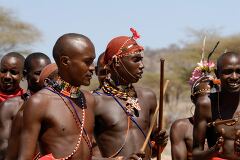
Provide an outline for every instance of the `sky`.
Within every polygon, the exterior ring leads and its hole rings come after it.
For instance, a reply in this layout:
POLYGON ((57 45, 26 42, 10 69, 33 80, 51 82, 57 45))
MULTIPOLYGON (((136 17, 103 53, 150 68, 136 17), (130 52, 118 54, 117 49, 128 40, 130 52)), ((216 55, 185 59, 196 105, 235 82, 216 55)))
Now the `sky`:
POLYGON ((196 30, 205 29, 217 29, 221 35, 228 35, 235 34, 240 32, 240 24, 238 21, 240 16, 240 12, 239 8, 240 4, 240 0, 163 0, 84 0, 9 0, 0 0, 0 6, 11 9, 17 18, 23 21, 31 24, 38 28, 42 34, 40 40, 27 48, 35 52, 42 52, 47 54, 52 58, 52 48, 58 37, 66 33, 80 33, 85 35, 91 39, 95 46, 95 50, 97 56, 104 51, 109 41, 114 37, 122 35, 131 36, 130 27, 134 28, 140 33, 141 37, 138 42, 142 45, 154 49, 163 48, 175 43, 179 44, 183 41, 192 40, 187 33, 188 27, 196 30))

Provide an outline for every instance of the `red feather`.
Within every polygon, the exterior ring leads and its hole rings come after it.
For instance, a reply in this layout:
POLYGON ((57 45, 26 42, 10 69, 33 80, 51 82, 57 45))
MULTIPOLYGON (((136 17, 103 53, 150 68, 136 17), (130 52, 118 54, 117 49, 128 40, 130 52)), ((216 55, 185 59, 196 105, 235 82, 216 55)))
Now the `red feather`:
POLYGON ((140 38, 140 34, 133 28, 130 28, 130 32, 131 31, 133 35, 132 34, 132 38, 136 40, 136 39, 140 38))

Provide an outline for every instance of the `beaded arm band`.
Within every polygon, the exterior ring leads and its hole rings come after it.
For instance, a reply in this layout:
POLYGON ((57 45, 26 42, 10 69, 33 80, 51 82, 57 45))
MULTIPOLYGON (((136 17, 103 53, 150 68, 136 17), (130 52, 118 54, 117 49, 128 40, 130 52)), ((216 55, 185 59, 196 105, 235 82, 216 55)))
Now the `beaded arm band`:
POLYGON ((207 94, 211 92, 210 88, 203 88, 205 89, 201 89, 193 93, 192 92, 192 96, 194 96, 198 94, 201 94, 206 93, 207 94))

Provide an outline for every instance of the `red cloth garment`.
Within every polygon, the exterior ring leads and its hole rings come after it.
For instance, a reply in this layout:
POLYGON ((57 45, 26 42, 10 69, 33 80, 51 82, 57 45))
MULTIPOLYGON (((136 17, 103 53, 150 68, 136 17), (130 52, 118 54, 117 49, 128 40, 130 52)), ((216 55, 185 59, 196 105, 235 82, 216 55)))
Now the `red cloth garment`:
POLYGON ((0 92, 0 103, 10 98, 12 98, 18 96, 22 96, 20 95, 24 94, 24 90, 21 88, 15 92, 11 94, 7 94, 0 92))
POLYGON ((40 160, 61 160, 59 159, 55 159, 52 154, 49 154, 44 156, 40 158, 38 159, 40 160))
POLYGON ((144 48, 142 46, 138 45, 135 39, 131 37, 125 36, 114 37, 108 44, 105 53, 104 59, 104 63, 107 64, 112 60, 113 56, 122 56, 134 53, 135 52, 140 52, 144 50, 144 48))
POLYGON ((218 157, 214 157, 210 160, 226 160, 228 159, 223 159, 218 157))

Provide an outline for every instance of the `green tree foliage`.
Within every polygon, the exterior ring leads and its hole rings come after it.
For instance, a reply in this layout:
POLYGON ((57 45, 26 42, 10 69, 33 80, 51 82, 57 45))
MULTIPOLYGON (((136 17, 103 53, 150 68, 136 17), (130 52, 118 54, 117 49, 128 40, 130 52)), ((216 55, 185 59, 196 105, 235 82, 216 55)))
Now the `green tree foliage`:
POLYGON ((41 36, 40 31, 30 24, 21 21, 16 17, 14 15, 11 11, 2 7, 0 7, 0 55, 5 54, 5 53, 14 49, 15 50, 19 49, 25 51, 26 49, 21 48, 31 44, 37 40, 39 40, 40 36, 41 36))

